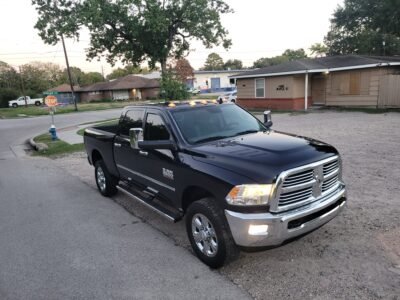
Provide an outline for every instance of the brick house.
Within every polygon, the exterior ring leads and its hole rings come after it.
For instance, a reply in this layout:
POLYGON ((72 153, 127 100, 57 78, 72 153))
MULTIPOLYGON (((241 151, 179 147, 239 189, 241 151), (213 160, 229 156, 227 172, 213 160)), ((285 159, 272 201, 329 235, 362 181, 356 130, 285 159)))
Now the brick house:
POLYGON ((117 79, 106 82, 102 82, 82 87, 78 90, 81 102, 86 102, 106 100, 140 100, 157 98, 159 96, 160 88, 160 84, 158 80, 154 79, 148 79, 141 76, 128 75, 117 79))

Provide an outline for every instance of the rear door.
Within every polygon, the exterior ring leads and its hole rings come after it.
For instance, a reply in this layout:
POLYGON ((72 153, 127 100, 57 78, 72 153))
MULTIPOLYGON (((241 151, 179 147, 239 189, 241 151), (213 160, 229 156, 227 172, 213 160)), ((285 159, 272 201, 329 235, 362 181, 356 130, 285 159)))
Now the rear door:
POLYGON ((116 136, 114 142, 114 159, 116 164, 122 180, 130 182, 131 181, 139 183, 144 186, 145 183, 142 177, 136 174, 138 173, 134 171, 140 168, 140 156, 138 149, 133 149, 130 144, 129 135, 129 130, 132 128, 143 128, 143 121, 145 110, 142 108, 128 110, 121 120, 120 123, 119 133, 116 136))

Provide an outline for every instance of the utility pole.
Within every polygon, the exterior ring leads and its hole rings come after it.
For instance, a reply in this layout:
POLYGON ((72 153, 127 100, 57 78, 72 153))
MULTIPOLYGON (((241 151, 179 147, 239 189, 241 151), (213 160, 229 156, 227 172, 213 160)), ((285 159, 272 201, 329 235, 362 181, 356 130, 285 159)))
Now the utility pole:
POLYGON ((103 66, 102 64, 101 69, 103 80, 104 82, 105 80, 104 71, 103 66))
POLYGON ((74 89, 71 75, 68 58, 65 45, 64 39, 62 33, 61 35, 61 39, 63 47, 66 63, 67 67, 67 71, 69 79, 71 91, 74 103, 75 109, 75 111, 78 111, 76 99, 74 91, 74 89))
POLYGON ((21 89, 25 102, 25 107, 27 107, 28 106, 27 101, 27 99, 25 93, 23 80, 22 75, 21 66, 19 66, 19 76, 20 74, 19 78, 20 76, 21 89))

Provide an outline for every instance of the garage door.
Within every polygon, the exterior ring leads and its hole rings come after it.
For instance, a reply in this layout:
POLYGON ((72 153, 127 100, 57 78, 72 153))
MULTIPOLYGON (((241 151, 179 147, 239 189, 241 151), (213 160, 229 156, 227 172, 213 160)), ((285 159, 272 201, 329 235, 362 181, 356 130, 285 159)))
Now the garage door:
POLYGON ((129 99, 129 91, 127 90, 120 90, 118 91, 113 91, 113 100, 125 100, 129 99))

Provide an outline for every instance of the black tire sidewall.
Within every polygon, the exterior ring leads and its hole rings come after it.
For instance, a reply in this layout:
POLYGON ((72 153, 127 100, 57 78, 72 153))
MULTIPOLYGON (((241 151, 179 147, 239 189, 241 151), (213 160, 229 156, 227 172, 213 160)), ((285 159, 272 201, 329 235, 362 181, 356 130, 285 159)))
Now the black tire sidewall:
POLYGON ((18 106, 19 105, 15 103, 13 104, 12 105, 13 108, 17 108, 18 106))
POLYGON ((213 268, 219 268, 227 261, 228 247, 233 246, 229 244, 230 232, 228 227, 227 229, 227 224, 220 208, 215 203, 216 200, 211 198, 205 198, 191 204, 187 211, 186 220, 186 228, 189 240, 194 251, 200 260, 210 267, 213 268), (202 253, 195 243, 192 232, 192 218, 196 213, 200 213, 206 216, 212 224, 218 240, 218 247, 217 254, 213 257, 209 257, 202 253))
POLYGON ((102 160, 98 160, 95 164, 95 177, 96 185, 99 191, 103 196, 108 197, 113 196, 117 191, 116 185, 117 183, 116 181, 108 171, 103 161, 102 160), (97 171, 99 167, 101 168, 104 174, 106 181, 106 186, 105 190, 101 190, 98 183, 97 176, 97 171))

